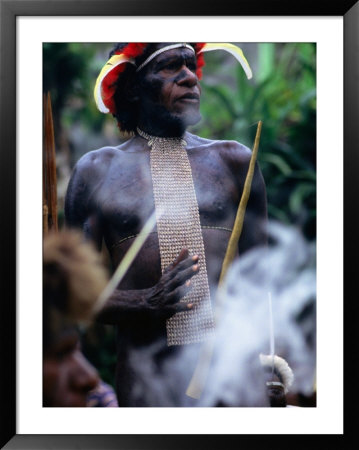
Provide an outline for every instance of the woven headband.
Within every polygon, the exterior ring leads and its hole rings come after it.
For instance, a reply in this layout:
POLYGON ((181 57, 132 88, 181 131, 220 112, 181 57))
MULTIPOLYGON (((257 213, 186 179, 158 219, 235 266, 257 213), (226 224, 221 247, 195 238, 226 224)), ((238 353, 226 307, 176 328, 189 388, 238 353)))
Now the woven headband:
MULTIPOLYGON (((102 69, 96 81, 94 92, 94 96, 97 107, 101 113, 114 113, 115 109, 113 97, 116 89, 115 84, 121 72, 125 70, 126 64, 130 64, 136 66, 135 58, 140 55, 148 44, 129 44, 118 54, 114 54, 107 62, 102 69), (128 47, 132 45, 135 49, 128 52, 128 47)), ((140 70, 159 54, 174 48, 186 47, 195 52, 197 59, 204 52, 216 50, 223 50, 228 52, 234 56, 241 65, 245 72, 248 79, 252 78, 252 72, 248 62, 240 48, 230 43, 211 43, 201 44, 199 49, 195 50, 190 44, 183 43, 169 45, 157 50, 150 55, 141 65, 136 68, 136 73, 140 70)), ((200 73, 196 73, 198 74, 200 79, 200 73)))
POLYGON ((184 47, 189 49, 194 53, 196 52, 195 51, 193 47, 188 44, 182 43, 178 43, 180 44, 172 44, 161 48, 157 50, 148 57, 136 70, 136 72, 140 71, 143 67, 147 65, 150 61, 160 54, 166 51, 177 48, 181 48, 184 47))

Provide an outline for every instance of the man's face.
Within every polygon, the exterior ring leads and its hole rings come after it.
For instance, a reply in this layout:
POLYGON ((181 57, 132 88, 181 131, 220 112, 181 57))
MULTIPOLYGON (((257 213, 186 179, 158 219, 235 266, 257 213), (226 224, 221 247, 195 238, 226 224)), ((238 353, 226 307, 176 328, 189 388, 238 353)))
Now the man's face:
MULTIPOLYGON (((172 124, 180 124, 185 128, 198 122, 201 117, 199 111, 201 90, 196 73, 197 63, 195 54, 189 49, 184 47, 165 51, 157 56, 142 70, 146 70, 143 80, 140 95, 140 123, 157 122, 154 127, 158 127, 161 122, 165 122, 167 127, 172 124)), ((155 50, 169 44, 158 44, 155 50)))
POLYGON ((43 362, 43 406, 68 407, 85 407, 88 392, 96 386, 99 380, 96 370, 90 364, 85 358, 79 348, 78 333, 74 330, 64 332, 45 352, 43 362))

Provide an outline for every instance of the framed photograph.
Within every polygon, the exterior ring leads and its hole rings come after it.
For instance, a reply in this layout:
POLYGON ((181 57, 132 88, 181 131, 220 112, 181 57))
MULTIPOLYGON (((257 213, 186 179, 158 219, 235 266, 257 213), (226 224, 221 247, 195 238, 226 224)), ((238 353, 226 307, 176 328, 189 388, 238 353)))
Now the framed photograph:
MULTIPOLYGON (((2 425, 1 445, 5 448, 46 448, 57 445, 62 448, 159 448, 209 447, 265 444, 268 438, 283 446, 295 438, 305 442, 327 436, 339 445, 344 435, 343 369, 345 356, 346 373, 353 373, 352 360, 343 349, 344 283, 350 296, 354 277, 352 270, 344 272, 343 249, 348 263, 355 248, 357 223, 353 210, 356 164, 355 143, 358 139, 358 52, 357 48, 359 8, 356 1, 348 1, 329 8, 307 2, 297 6, 278 1, 269 11, 267 2, 231 6, 206 6, 206 15, 201 4, 184 1, 174 15, 167 1, 114 1, 62 2, 1 0, 1 130, 0 161, 2 188, 1 248, 4 259, 2 278, 5 293, 1 311, 2 354, 5 368, 2 372, 5 399, 2 403, 6 419, 2 425), (143 42, 183 42, 228 42, 243 43, 245 48, 269 44, 284 46, 293 43, 314 44, 316 56, 316 77, 315 96, 317 100, 316 133, 316 207, 318 214, 315 226, 317 253, 317 401, 315 407, 307 408, 116 408, 43 408, 42 401, 42 134, 44 43, 80 45, 88 43, 143 42), (351 238, 350 243, 343 239, 345 230, 351 238), (343 230, 344 208, 346 213, 343 230)), ((345 305, 346 329, 350 326, 356 311, 354 304, 347 301, 345 305)), ((345 422, 346 433, 353 428, 348 415, 345 422)), ((248 147, 255 133, 249 133, 248 147)))

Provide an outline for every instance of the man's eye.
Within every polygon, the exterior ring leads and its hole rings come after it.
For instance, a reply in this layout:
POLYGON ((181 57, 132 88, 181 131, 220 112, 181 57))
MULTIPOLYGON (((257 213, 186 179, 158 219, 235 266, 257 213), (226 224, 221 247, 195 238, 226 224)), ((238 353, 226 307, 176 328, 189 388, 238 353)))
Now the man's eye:
POLYGON ((192 63, 188 64, 189 71, 190 69, 192 72, 196 72, 197 68, 197 65, 195 63, 192 63))
MULTIPOLYGON (((174 61, 161 65, 163 66, 159 66, 158 71, 164 71, 173 72, 177 71, 181 68, 183 63, 178 61, 174 61)), ((197 66, 196 62, 189 62, 185 63, 189 70, 193 72, 196 72, 197 68, 197 66)))
POLYGON ((55 349, 54 350, 54 356, 58 359, 63 359, 69 356, 80 348, 79 345, 80 345, 77 336, 75 337, 77 338, 72 337, 66 338, 59 342, 55 349))
POLYGON ((165 70, 172 71, 176 70, 179 66, 177 63, 170 63, 163 66, 162 70, 165 70))
POLYGON ((64 350, 60 350, 55 353, 55 355, 56 359, 61 360, 68 356, 71 352, 64 350))
POLYGON ((72 346, 65 346, 63 347, 58 349, 56 353, 56 357, 60 359, 62 359, 72 354, 75 350, 76 349, 72 346))

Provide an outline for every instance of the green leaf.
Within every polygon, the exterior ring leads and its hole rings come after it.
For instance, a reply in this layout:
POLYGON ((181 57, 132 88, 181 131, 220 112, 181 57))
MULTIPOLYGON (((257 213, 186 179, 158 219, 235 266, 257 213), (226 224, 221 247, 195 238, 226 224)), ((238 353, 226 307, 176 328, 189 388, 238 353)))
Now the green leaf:
POLYGON ((287 176, 291 174, 292 169, 291 168, 283 158, 278 155, 271 153, 264 153, 262 154, 261 155, 261 161, 269 163, 273 165, 283 174, 287 176))

